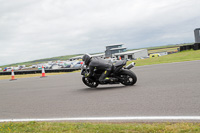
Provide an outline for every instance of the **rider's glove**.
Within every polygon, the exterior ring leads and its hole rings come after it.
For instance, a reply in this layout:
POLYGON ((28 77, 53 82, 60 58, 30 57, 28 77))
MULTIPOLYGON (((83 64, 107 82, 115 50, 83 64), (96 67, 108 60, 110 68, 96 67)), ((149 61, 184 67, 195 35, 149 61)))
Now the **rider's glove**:
POLYGON ((85 73, 85 77, 88 77, 89 75, 89 73, 85 73))

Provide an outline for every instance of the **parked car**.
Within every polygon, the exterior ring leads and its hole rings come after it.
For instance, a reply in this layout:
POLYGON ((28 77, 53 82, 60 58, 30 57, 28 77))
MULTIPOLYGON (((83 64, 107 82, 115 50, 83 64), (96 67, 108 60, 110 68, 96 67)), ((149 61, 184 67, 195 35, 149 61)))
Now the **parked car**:
POLYGON ((7 67, 6 66, 3 70, 3 71, 7 71, 7 67))
POLYGON ((72 68, 77 68, 78 69, 82 67, 83 63, 83 61, 76 61, 72 63, 72 68))
POLYGON ((12 68, 10 67, 5 67, 3 71, 12 71, 12 68))
POLYGON ((60 66, 56 63, 54 64, 53 64, 48 68, 51 69, 60 69, 62 67, 60 66))
POLYGON ((64 64, 64 68, 70 68, 72 66, 72 62, 65 62, 64 64))

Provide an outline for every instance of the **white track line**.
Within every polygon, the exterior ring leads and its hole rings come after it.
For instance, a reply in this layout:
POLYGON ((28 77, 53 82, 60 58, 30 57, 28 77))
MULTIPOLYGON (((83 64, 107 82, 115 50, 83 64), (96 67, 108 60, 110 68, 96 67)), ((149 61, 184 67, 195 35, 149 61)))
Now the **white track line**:
POLYGON ((200 121, 200 116, 142 116, 138 117, 88 117, 72 118, 52 118, 36 119, 0 119, 0 122, 21 122, 38 121, 142 121, 140 120, 145 121, 145 120, 148 121, 154 121, 158 120, 161 121, 166 120, 164 121, 169 120, 170 122, 170 120, 174 121, 179 120, 177 121, 183 120, 200 121))

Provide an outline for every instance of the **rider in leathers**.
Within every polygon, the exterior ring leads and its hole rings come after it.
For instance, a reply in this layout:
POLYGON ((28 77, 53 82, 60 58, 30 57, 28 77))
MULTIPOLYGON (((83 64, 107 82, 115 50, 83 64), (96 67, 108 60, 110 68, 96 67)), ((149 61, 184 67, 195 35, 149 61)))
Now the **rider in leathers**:
POLYGON ((99 79, 100 83, 106 83, 110 81, 110 79, 109 78, 105 78, 111 73, 113 64, 110 61, 102 59, 103 58, 92 58, 92 56, 88 54, 85 54, 82 59, 83 59, 84 62, 87 67, 89 67, 89 74, 85 75, 87 77, 91 77, 93 75, 94 69, 97 69, 104 70, 104 71, 101 75, 99 79))

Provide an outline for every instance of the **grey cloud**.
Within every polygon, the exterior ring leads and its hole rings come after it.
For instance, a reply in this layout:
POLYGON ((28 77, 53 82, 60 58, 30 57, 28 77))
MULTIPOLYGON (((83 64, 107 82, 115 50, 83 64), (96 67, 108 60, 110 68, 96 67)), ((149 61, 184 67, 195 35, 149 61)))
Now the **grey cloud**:
POLYGON ((70 54, 97 52, 105 51, 105 46, 109 44, 118 43, 124 43, 127 48, 134 48, 189 42, 194 42, 193 30, 199 26, 200 20, 199 10, 200 1, 194 0, 151 0, 147 1, 135 0, 103 0, 99 1, 87 0, 78 0, 74 1, 68 0, 42 0, 38 1, 32 0, 19 0, 15 1, 7 0, 6 1, 0 0, 0 46, 1 50, 0 57, 0 65, 37 59, 70 54))

